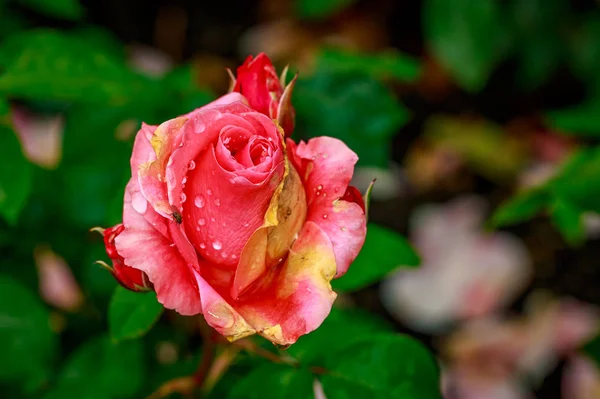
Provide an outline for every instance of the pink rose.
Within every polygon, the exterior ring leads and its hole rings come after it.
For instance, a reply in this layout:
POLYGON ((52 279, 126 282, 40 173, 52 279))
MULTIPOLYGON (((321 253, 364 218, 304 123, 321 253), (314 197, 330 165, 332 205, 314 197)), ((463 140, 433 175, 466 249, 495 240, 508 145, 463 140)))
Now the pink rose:
POLYGON ((291 135, 294 129, 295 117, 295 111, 291 103, 291 96, 296 77, 286 86, 286 80, 287 68, 283 71, 282 75, 278 77, 274 67, 266 54, 262 53, 255 57, 249 56, 244 63, 237 69, 237 80, 232 74, 232 91, 240 93, 246 97, 251 108, 276 120, 283 129, 287 138, 291 135))
POLYGON ((349 186, 357 156, 338 139, 321 137, 297 144, 290 139, 284 140, 283 133, 272 119, 248 106, 248 100, 238 93, 231 93, 206 106, 157 126, 143 125, 136 137, 131 159, 132 177, 126 188, 123 216, 124 230, 115 237, 116 253, 126 266, 146 274, 163 305, 184 315, 203 314, 208 324, 231 341, 256 333, 281 346, 293 343, 301 336, 317 328, 329 313, 336 295, 331 289, 330 280, 343 275, 362 247, 366 232, 364 204, 356 189, 349 186))

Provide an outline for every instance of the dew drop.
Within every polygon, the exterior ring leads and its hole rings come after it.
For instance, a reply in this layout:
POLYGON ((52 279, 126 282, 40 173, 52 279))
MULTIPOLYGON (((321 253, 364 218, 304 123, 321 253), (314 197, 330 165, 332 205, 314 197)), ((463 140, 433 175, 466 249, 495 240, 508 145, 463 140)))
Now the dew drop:
POLYGON ((318 185, 317 188, 317 190, 322 190, 323 188, 323 186, 322 185, 318 185))
POLYGON ((323 216, 323 219, 327 219, 328 217, 327 213, 326 215, 325 213, 323 216))
POLYGON ((195 133, 201 133, 205 131, 206 127, 206 125, 202 122, 198 122, 195 127, 195 133))
POLYGON ((215 240, 212 244, 213 248, 218 251, 219 250, 222 248, 222 244, 219 240, 215 240))
POLYGON ((228 309, 226 305, 220 302, 214 302, 206 311, 205 315, 209 324, 214 327, 221 328, 231 328, 235 322, 233 313, 228 309))
POLYGON ((211 222, 215 222, 217 220, 213 217, 211 217, 211 222))
POLYGON ((186 197, 185 193, 182 192, 180 195, 180 202, 183 203, 186 201, 186 197))
POLYGON ((196 165, 194 160, 190 161, 188 168, 190 170, 191 170, 195 169, 196 165))
POLYGON ((199 243, 201 244, 199 245, 201 249, 205 249, 206 247, 207 246, 203 243, 199 243))
POLYGON ((215 204, 218 208, 221 204, 221 203, 220 199, 215 199, 215 204))
POLYGON ((185 185, 187 181, 187 177, 185 177, 183 178, 181 183, 183 184, 181 185, 185 185))
POLYGON ((235 254, 232 254, 231 257, 231 259, 235 260, 239 257, 235 254))
POLYGON ((168 246, 173 247, 175 247, 175 245, 176 244, 172 243, 168 246))
POLYGON ((205 219, 204 218, 200 218, 199 220, 198 218, 198 223, 200 226, 204 226, 206 223, 205 219))
POLYGON ((200 231, 200 227, 197 226, 196 229, 196 231, 200 231))
POLYGON ((221 256, 224 258, 227 258, 228 257, 227 253, 223 252, 222 252, 221 256))
POLYGON ((203 197, 201 196, 197 196, 194 201, 195 206, 199 208, 203 208, 205 204, 205 201, 203 197))
POLYGON ((146 212, 148 203, 147 201, 141 193, 138 193, 132 196, 132 206, 136 212, 140 214, 144 214, 146 212))
POLYGON ((246 223, 242 226, 244 227, 248 227, 249 225, 249 223, 246 223))
POLYGON ((209 195, 209 196, 213 194, 213 193, 211 189, 207 189, 207 195, 209 195))

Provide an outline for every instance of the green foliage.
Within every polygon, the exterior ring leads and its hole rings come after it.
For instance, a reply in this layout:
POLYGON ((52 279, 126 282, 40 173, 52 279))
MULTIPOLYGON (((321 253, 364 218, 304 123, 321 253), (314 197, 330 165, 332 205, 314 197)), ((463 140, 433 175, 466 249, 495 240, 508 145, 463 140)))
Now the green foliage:
POLYGON ((0 166, 0 216, 13 225, 17 222, 19 215, 25 206, 32 189, 33 177, 33 167, 24 157, 21 151, 21 147, 13 131, 0 123, 0 166))
POLYGON ((50 328, 50 316, 48 311, 32 293, 18 281, 5 276, 0 276, 0 341, 3 349, 0 353, 0 382, 15 380, 30 382, 32 380, 43 378, 50 372, 52 363, 56 355, 57 345, 56 335, 50 328))
POLYGON ((163 311, 162 305, 158 302, 154 293, 138 293, 130 291, 122 287, 118 286, 115 290, 109 306, 108 313, 109 326, 112 339, 116 341, 127 339, 138 338, 147 332, 159 318, 163 311))
POLYGON ((392 137, 396 134, 402 125, 406 123, 409 117, 407 110, 396 100, 388 88, 375 79, 362 74, 321 69, 312 76, 299 79, 296 85, 293 101, 297 114, 296 118, 298 134, 306 137, 331 136, 341 139, 358 154, 360 165, 387 167, 389 162, 389 150, 392 137))
POLYGON ((550 208, 550 215, 553 222, 566 240, 568 242, 572 245, 577 245, 582 243, 585 237, 585 232, 583 222, 583 211, 573 204, 568 201, 557 198, 550 208))
POLYGON ((128 399, 136 396, 136 394, 142 387, 145 369, 142 344, 138 341, 129 341, 122 344, 114 344, 105 334, 92 338, 83 344, 73 353, 69 357, 61 369, 54 390, 47 394, 44 399, 98 398, 111 399, 128 399))
POLYGON ((417 399, 441 399, 439 380, 439 369, 435 360, 424 346, 412 338, 402 335, 382 334, 368 337, 343 351, 328 357, 325 367, 329 372, 320 378, 325 393, 328 399, 337 399, 357 397, 396 398, 417 399))
POLYGON ((430 47, 434 54, 461 87, 470 92, 478 92, 482 90, 494 68, 502 58, 505 51, 507 40, 506 30, 503 24, 502 11, 498 2, 494 0, 427 0, 424 4, 424 23, 425 36, 430 47))
POLYGON ((78 0, 18 0, 19 3, 34 10, 52 17, 69 20, 78 20, 82 18, 85 11, 78 0))
POLYGON ((342 278, 334 280, 332 284, 336 291, 354 291, 365 287, 376 282, 383 278, 392 271, 399 267, 414 267, 419 265, 420 259, 406 239, 400 235, 390 230, 370 222, 367 229, 367 236, 363 248, 351 266, 349 270, 342 278))
POLYGON ((285 365, 277 364, 266 364, 256 367, 241 381, 234 386, 227 397, 227 399, 298 399, 313 399, 312 388, 314 378, 308 369, 302 368, 293 368, 285 365))
POLYGON ((548 205, 550 198, 550 193, 546 190, 542 188, 538 188, 522 192, 513 197, 498 208, 493 215, 490 222, 492 226, 498 227, 520 223, 532 218, 548 205))
POLYGON ((351 72, 362 73, 379 79, 386 78, 392 78, 401 82, 414 82, 420 77, 420 65, 417 60, 401 54, 392 52, 386 53, 366 54, 330 48, 326 48, 321 51, 318 57, 317 69, 331 69, 338 72, 351 72))
POLYGON ((321 19, 329 16, 339 11, 356 2, 358 0, 295 0, 296 12, 300 18, 311 19, 321 19))

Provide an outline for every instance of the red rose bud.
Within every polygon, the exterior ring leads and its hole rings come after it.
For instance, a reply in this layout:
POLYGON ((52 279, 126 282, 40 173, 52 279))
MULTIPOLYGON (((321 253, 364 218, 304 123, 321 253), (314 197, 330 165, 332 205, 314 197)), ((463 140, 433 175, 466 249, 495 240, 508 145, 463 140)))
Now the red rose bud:
POLYGON ((119 254, 115 245, 115 239, 125 228, 123 224, 119 224, 115 226, 104 230, 100 229, 95 229, 103 234, 106 252, 109 257, 112 261, 113 265, 112 267, 101 261, 97 262, 109 270, 120 285, 129 290, 137 292, 145 292, 153 290, 152 284, 149 280, 147 275, 142 271, 125 265, 123 257, 119 254))
POLYGON ((249 56, 244 63, 237 70, 237 79, 232 76, 232 91, 242 94, 247 100, 251 108, 276 120, 284 131, 286 137, 290 137, 294 129, 295 117, 295 111, 292 105, 291 100, 292 91, 296 80, 295 76, 286 87, 287 66, 278 78, 274 66, 266 54, 261 53, 256 57, 249 56))

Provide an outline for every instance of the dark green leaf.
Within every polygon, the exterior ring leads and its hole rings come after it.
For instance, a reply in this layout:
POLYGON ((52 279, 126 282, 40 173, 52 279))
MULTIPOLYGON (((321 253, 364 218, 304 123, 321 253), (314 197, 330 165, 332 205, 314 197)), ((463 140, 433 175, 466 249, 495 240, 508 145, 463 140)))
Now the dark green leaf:
POLYGON ((0 380, 28 380, 44 374, 49 368, 50 364, 54 357, 57 345, 56 335, 50 330, 49 313, 35 296, 30 291, 15 280, 4 276, 0 276, 0 342, 2 342, 2 349, 0 353, 0 380))
POLYGON ((548 190, 541 188, 535 188, 518 194, 502 205, 495 211, 489 223, 494 227, 498 227, 520 223, 532 218, 546 207, 550 201, 550 196, 548 190))
POLYGON ((143 335, 151 328, 163 312, 163 306, 158 302, 154 293, 138 293, 130 291, 122 287, 118 286, 115 290, 108 311, 108 318, 111 335, 113 339, 117 341, 127 339, 137 338, 143 335))
POLYGON ((550 208, 550 216, 555 226, 556 226, 568 243, 572 245, 579 245, 585 240, 585 230, 583 222, 583 211, 569 202, 556 198, 550 208))
POLYGON ((344 310, 333 308, 327 318, 319 328, 311 333, 300 338, 297 343, 291 346, 287 351, 291 356, 297 359, 303 364, 312 364, 321 365, 331 353, 342 350, 374 334, 374 333, 392 331, 394 329, 383 320, 376 317, 366 312, 358 310, 344 310))
POLYGON ((551 184, 553 195, 565 201, 567 201, 584 211, 589 210, 596 212, 600 212, 600 204, 597 200, 600 196, 600 146, 596 146, 583 149, 572 155, 554 179, 551 184))
POLYGON ((128 69, 123 62, 111 53, 106 52, 104 47, 92 46, 79 36, 46 29, 38 29, 28 31, 12 36, 0 45, 0 66, 3 70, 0 76, 0 92, 10 97, 38 100, 53 100, 108 104, 121 106, 129 102, 143 103, 161 98, 156 92, 158 86, 148 79, 128 69))
POLYGON ((329 372, 319 378, 328 399, 336 399, 362 397, 382 398, 423 399, 441 399, 438 365, 430 352, 420 343, 412 338, 402 335, 385 334, 372 336, 341 352, 333 353, 328 357, 325 367, 329 372))
POLYGON ((597 335, 597 336, 588 342, 587 342, 583 348, 583 352, 593 359, 593 360, 599 368, 600 366, 600 335, 597 335))
POLYGON ((424 20, 425 36, 434 54, 462 88, 471 92, 478 92, 483 89, 493 69, 501 58, 505 50, 506 35, 502 20, 499 3, 495 0, 427 0, 424 5, 424 20))
POLYGON ((418 266, 420 262, 419 258, 412 247, 405 238, 393 231, 372 223, 369 223, 367 231, 367 235, 364 246, 356 259, 351 265, 347 273, 342 277, 333 281, 332 284, 335 290, 342 291, 354 291, 365 287, 376 282, 384 277, 389 273, 399 267, 418 266))
POLYGON ((367 54, 335 49, 325 49, 319 54, 317 68, 330 68, 336 71, 346 71, 363 73, 378 79, 385 78, 393 78, 402 82, 414 82, 420 76, 420 65, 418 61, 414 59, 399 53, 393 53, 367 54))
POLYGON ((547 123, 555 129, 559 130, 565 134, 579 136, 600 137, 600 93, 599 93, 582 104, 570 108, 547 112, 546 117, 547 123))
POLYGON ((343 9, 356 2, 358 0, 296 0, 296 12, 299 17, 309 19, 318 19, 325 18, 343 9))
POLYGON ((135 397, 142 386, 145 371, 142 345, 140 341, 130 341, 120 344, 112 344, 108 336, 102 335, 91 339, 78 348, 67 360, 59 375, 56 389, 65 396, 52 396, 52 397, 68 399, 82 398, 127 399, 135 397))
POLYGON ((297 130, 299 135, 306 137, 331 136, 339 138, 359 155, 359 164, 380 167, 388 167, 390 155, 389 150, 392 138, 409 118, 407 110, 397 101, 389 90, 378 81, 365 75, 350 73, 335 73, 329 70, 320 70, 309 78, 299 79, 296 85, 293 100, 297 113, 297 130))
POLYGON ((268 363, 261 366, 257 367, 243 379, 235 385, 229 394, 227 399, 313 399, 313 376, 308 370, 301 368, 295 368, 285 365, 268 363))
POLYGON ((571 68, 577 76, 589 84, 593 82, 599 83, 598 74, 598 70, 600 67, 600 11, 589 12, 582 20, 577 20, 570 30, 569 43, 569 55, 567 58, 570 64, 571 68))
POLYGON ((84 9, 78 0, 18 0, 18 2, 34 10, 52 17, 69 20, 77 20, 81 19, 84 13, 84 9))
POLYGON ((22 209, 26 206, 28 198, 32 190, 33 174, 33 167, 24 157, 21 151, 21 147, 15 134, 12 130, 0 124, 0 216, 12 224, 16 223, 22 209))

